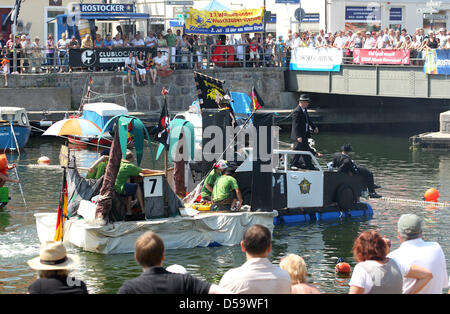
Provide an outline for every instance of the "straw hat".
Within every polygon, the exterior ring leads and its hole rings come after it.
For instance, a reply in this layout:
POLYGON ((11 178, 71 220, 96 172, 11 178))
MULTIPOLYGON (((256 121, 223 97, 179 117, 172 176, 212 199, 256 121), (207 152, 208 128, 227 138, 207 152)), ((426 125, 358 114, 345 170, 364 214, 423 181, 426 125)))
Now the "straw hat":
POLYGON ((32 259, 27 262, 30 268, 37 270, 67 270, 71 269, 74 265, 79 263, 79 259, 77 255, 67 254, 66 249, 62 243, 58 241, 47 241, 41 245, 40 256, 32 259))

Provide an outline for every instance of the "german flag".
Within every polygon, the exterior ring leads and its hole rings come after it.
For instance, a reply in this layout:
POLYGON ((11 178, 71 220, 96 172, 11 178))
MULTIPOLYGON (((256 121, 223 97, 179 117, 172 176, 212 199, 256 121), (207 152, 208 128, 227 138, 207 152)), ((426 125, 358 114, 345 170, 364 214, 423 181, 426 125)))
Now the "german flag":
POLYGON ((252 89, 252 104, 254 112, 255 112, 260 109, 264 106, 264 103, 259 95, 256 90, 254 86, 252 89))
POLYGON ((63 182, 61 192, 58 209, 57 219, 56 230, 54 238, 54 241, 62 241, 63 237, 63 233, 64 225, 67 215, 68 203, 68 194, 66 176, 66 170, 64 170, 63 178, 63 182))

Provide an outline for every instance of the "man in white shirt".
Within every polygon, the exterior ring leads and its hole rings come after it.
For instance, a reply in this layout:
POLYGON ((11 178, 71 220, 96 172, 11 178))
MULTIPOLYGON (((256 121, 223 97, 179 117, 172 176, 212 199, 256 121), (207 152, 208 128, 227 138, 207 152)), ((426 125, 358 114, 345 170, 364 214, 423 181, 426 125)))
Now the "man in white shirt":
MULTIPOLYGON (((423 294, 443 294, 443 289, 448 287, 448 276, 446 268, 446 260, 441 246, 436 242, 430 242, 422 240, 422 219, 414 214, 406 214, 401 216, 398 222, 398 237, 401 243, 400 247, 388 254, 388 257, 405 264, 414 264, 429 270, 433 275, 432 280, 418 293, 423 294)), ((414 284, 416 280, 405 277, 403 283, 403 294, 408 293, 411 288, 414 284)))
POLYGON ((135 39, 133 39, 132 43, 134 47, 144 47, 145 45, 144 40, 140 37, 140 33, 138 32, 136 35, 135 39))
POLYGON ((157 38, 155 37, 153 32, 149 32, 148 35, 149 36, 145 39, 145 43, 146 47, 150 48, 150 51, 152 55, 152 57, 155 57, 156 55, 157 46, 158 42, 157 38))
POLYGON ((253 225, 245 231, 241 245, 241 249, 246 255, 247 260, 242 266, 230 270, 226 272, 220 281, 219 287, 227 289, 238 294, 291 294, 291 281, 288 272, 272 264, 267 258, 272 248, 270 231, 267 227, 260 225, 253 225))
POLYGON ((342 48, 345 46, 346 40, 346 36, 345 38, 342 31, 338 31, 335 41, 337 48, 342 48))
POLYGON ((68 63, 68 55, 67 51, 70 40, 66 38, 66 33, 62 33, 61 37, 63 37, 57 42, 58 56, 60 68, 59 72, 63 72, 63 70, 66 70, 68 63))

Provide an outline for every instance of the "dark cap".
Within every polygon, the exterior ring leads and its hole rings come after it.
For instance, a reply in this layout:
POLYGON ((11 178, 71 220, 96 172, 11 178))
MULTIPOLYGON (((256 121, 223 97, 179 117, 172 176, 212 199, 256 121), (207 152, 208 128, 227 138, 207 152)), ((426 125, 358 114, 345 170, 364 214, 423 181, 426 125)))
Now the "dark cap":
POLYGON ((301 94, 299 98, 299 101, 306 101, 310 102, 311 100, 308 94, 301 94))
POLYGON ((422 233, 422 219, 418 216, 414 214, 403 214, 398 221, 398 230, 400 234, 404 237, 409 237, 407 238, 412 239, 420 237, 422 233))
POLYGON ((237 168, 231 167, 229 167, 224 170, 224 174, 229 175, 233 175, 235 173, 236 169, 237 168))
POLYGON ((349 144, 344 144, 341 148, 342 151, 347 152, 352 152, 353 150, 351 145, 349 144))

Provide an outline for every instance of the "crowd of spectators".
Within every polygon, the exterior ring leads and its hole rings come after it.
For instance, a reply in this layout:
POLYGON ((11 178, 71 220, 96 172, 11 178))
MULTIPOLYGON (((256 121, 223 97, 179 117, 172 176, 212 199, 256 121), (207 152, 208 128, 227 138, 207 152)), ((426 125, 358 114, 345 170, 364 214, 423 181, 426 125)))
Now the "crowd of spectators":
MULTIPOLYGON (((141 235, 136 241, 134 257, 144 271, 138 277, 125 281, 118 291, 119 294, 300 294, 321 294, 320 287, 307 282, 307 266, 303 258, 295 254, 289 254, 281 259, 279 265, 273 264, 268 258, 272 250, 272 238, 270 230, 266 226, 255 224, 245 230, 240 245, 241 251, 245 254, 246 260, 241 266, 230 269, 224 273, 217 285, 196 278, 189 274, 185 268, 180 265, 173 265, 167 268, 163 267, 165 256, 164 242, 156 233, 149 231, 141 235)), ((439 243, 422 240, 423 219, 414 214, 404 214, 399 219, 397 224, 398 238, 401 244, 399 248, 391 251, 391 241, 374 230, 361 232, 354 241, 352 250, 356 264, 350 276, 349 294, 441 294, 449 285, 445 256, 439 243)), ((29 266, 39 272, 39 278, 29 286, 29 293, 47 294, 52 293, 88 293, 86 286, 82 281, 69 277, 69 269, 76 267, 77 256, 67 254, 61 242, 50 241, 43 244, 40 256, 28 261, 29 266)))
MULTIPOLYGON (((426 33, 423 28, 419 28, 413 33, 408 33, 406 29, 390 29, 386 28, 378 31, 338 31, 333 33, 322 30, 316 33, 309 30, 302 32, 288 31, 288 35, 275 37, 269 33, 265 36, 260 33, 251 34, 222 35, 216 36, 183 34, 179 29, 174 32, 170 28, 164 33, 147 32, 146 36, 138 32, 132 39, 129 35, 119 32, 114 35, 108 34, 104 37, 97 33, 93 39, 89 34, 80 41, 74 36, 67 38, 65 32, 57 42, 51 33, 44 42, 37 36, 32 39, 27 35, 5 38, 0 32, 0 45, 1 57, 9 59, 10 73, 14 73, 13 56, 13 46, 16 51, 16 65, 17 73, 65 72, 74 70, 69 65, 69 50, 79 48, 84 49, 130 47, 145 48, 151 55, 151 61, 144 55, 145 60, 150 61, 144 67, 154 83, 155 72, 169 76, 169 69, 197 69, 211 67, 242 67, 275 66, 284 67, 288 66, 292 50, 298 47, 321 48, 342 48, 345 63, 351 63, 352 49, 409 49, 411 53, 411 64, 419 65, 423 57, 422 52, 427 49, 450 49, 450 33, 444 28, 426 33), (232 51, 217 49, 224 46, 232 47, 232 51), (158 58, 158 50, 162 55, 158 58)), ((139 82, 147 80, 138 69, 140 63, 134 62, 135 68, 139 82)), ((113 70, 124 70, 128 67, 124 65, 113 70)), ((136 51, 133 58, 137 58, 136 51)))

